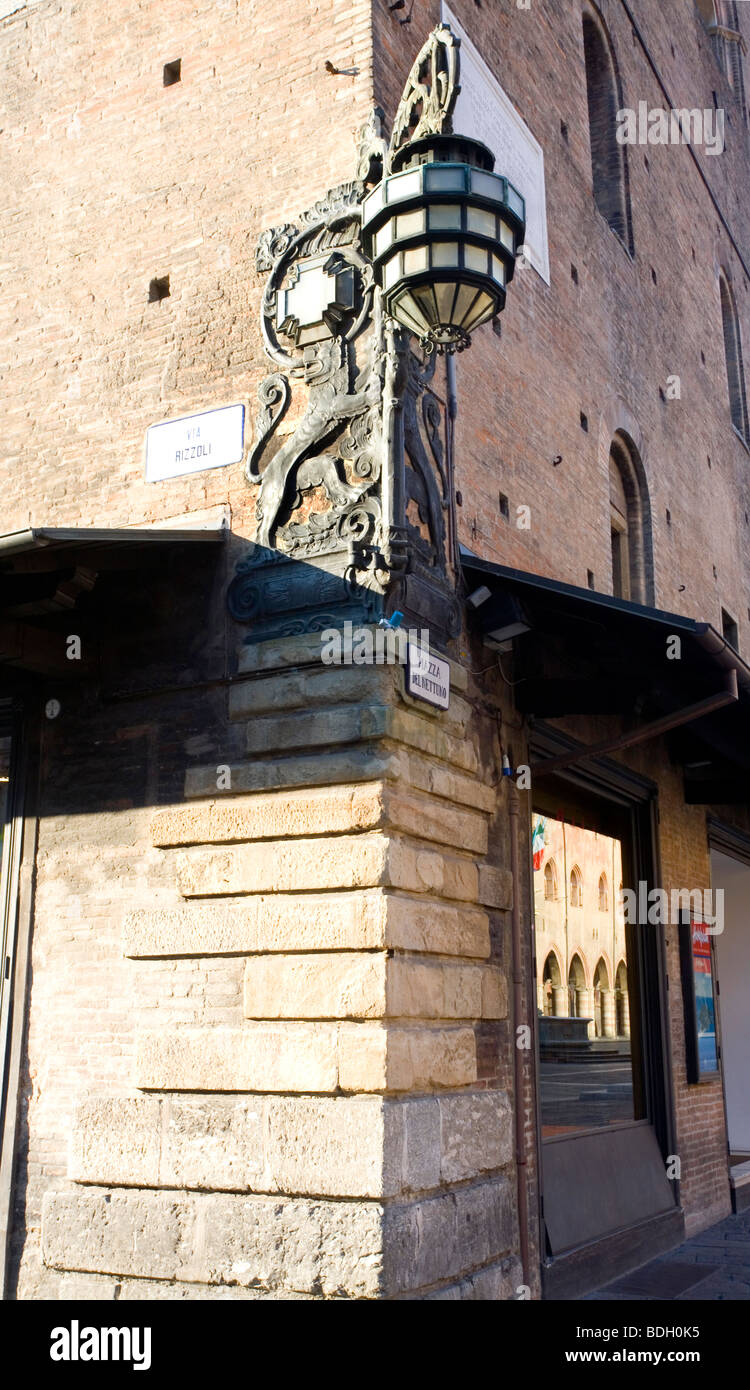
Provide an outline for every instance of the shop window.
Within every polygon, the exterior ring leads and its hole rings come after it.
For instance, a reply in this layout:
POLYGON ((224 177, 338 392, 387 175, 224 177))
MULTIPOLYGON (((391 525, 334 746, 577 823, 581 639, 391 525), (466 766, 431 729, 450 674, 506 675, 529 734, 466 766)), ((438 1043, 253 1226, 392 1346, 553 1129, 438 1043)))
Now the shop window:
POLYGON ((594 198, 599 211, 630 252, 633 248, 628 186, 626 147, 617 141, 617 112, 624 106, 614 52, 602 25, 592 12, 585 11, 583 15, 583 37, 594 198))
POLYGON ((15 716, 12 708, 4 702, 0 702, 0 956, 3 966, 0 973, 0 1116, 5 1112, 5 1090, 8 1079, 7 1053, 11 1012, 11 997, 14 976, 18 881, 20 865, 22 834, 21 792, 16 739, 14 735, 15 716))
MULTIPOLYGON (((628 974, 635 929, 627 924, 619 903, 612 911, 611 888, 622 880, 624 840, 614 831, 621 818, 618 812, 612 824, 605 818, 597 829, 583 830, 534 807, 533 815, 545 814, 550 848, 577 840, 576 860, 568 871, 569 907, 583 908, 582 912, 546 914, 543 948, 539 951, 536 983, 540 1042, 540 1096, 543 1138, 555 1140, 566 1134, 631 1122, 643 1118, 642 1036, 630 1036, 631 1003, 628 974), (599 898, 584 906, 582 865, 591 861, 612 866, 599 872, 594 879, 599 898), (606 905, 610 909, 605 917, 599 915, 606 905)), ((640 1023, 636 992, 632 1011, 635 1031, 640 1023)), ((636 964, 631 988, 639 978, 636 964)), ((540 894, 536 898, 538 931, 540 894)))
POLYGON ((639 455, 632 442, 624 433, 618 433, 611 443, 609 463, 610 523, 612 566, 612 590, 616 597, 644 604, 653 602, 653 558, 652 554, 650 508, 645 474, 639 455))
POLYGON ((750 440, 744 369, 740 328, 734 296, 728 279, 722 274, 720 278, 720 293, 725 359, 731 419, 734 427, 746 443, 750 440))

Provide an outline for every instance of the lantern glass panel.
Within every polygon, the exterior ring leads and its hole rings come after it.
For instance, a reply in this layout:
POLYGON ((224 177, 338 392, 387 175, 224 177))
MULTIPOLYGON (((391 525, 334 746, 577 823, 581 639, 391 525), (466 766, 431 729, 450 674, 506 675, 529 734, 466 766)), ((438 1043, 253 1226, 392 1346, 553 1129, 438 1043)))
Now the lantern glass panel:
POLYGON ((381 183, 363 200, 363 223, 366 224, 383 208, 383 184, 381 183))
POLYGON ((434 285, 434 293, 440 323, 446 323, 453 322, 453 306, 456 295, 457 285, 453 282, 439 282, 434 285))
POLYGON ((392 307, 394 315, 421 336, 429 330, 430 325, 410 290, 405 290, 397 298, 392 307))
POLYGON ((422 285, 413 292, 415 301, 428 323, 432 326, 439 322, 439 317, 437 311, 437 306, 432 285, 422 285))
POLYGON ((390 178, 387 183, 388 197, 388 202, 392 203, 417 194, 421 191, 421 171, 417 169, 390 178))
POLYGON ((500 240, 503 246, 514 252, 514 235, 513 230, 508 224, 501 220, 500 223, 500 240))
POLYGON ((434 267, 455 266, 457 267, 459 263, 459 252, 458 243, 454 242, 436 242, 432 244, 431 253, 432 264, 434 267))
POLYGON ((478 294, 477 286, 471 285, 461 285, 458 290, 455 305, 453 311, 453 322, 459 326, 464 326, 465 319, 478 294))
POLYGON ((472 192, 498 202, 504 198, 504 181, 502 177, 472 168, 471 177, 472 192))
POLYGON ((422 245, 403 252, 403 263, 405 275, 415 274, 428 269, 428 251, 426 246, 422 245))
POLYGON ((400 253, 396 253, 385 265, 383 273, 383 285, 386 290, 396 283, 401 274, 401 257, 400 253))
POLYGON ((393 238, 393 220, 391 219, 377 232, 374 239, 376 256, 380 257, 391 245, 393 238))
POLYGON ((483 209, 470 205, 467 209, 467 230, 478 233, 494 240, 497 234, 497 220, 494 214, 483 209))
POLYGON ((482 247, 475 246, 471 244, 466 244, 464 248, 464 265, 469 269, 482 274, 487 274, 488 270, 488 253, 486 249, 482 247))
POLYGON ((457 204, 432 205, 429 210, 429 225, 431 230, 461 230, 461 205, 457 204))
POLYGON ((396 235, 398 239, 406 238, 423 233, 425 229, 425 209, 419 209, 408 213, 399 215, 396 219, 396 235))
POLYGON ((433 192, 441 191, 454 192, 464 192, 466 188, 466 166, 461 165, 453 166, 438 166, 425 166, 425 185, 426 191, 433 192))
POLYGON ((492 315, 495 309, 496 300, 482 290, 464 320, 463 326, 466 331, 470 332, 492 315))
POLYGON ((508 184, 507 191, 507 203, 509 207, 519 218, 523 219, 525 215, 525 203, 523 198, 512 185, 508 184))

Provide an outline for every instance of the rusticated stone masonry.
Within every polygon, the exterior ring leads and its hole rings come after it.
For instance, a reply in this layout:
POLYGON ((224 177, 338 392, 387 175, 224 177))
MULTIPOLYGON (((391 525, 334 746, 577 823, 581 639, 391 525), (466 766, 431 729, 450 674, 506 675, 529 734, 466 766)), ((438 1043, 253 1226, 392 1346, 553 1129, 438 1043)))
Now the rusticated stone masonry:
POLYGON ((259 646, 242 655, 244 677, 231 691, 231 717, 247 724, 248 758, 232 768, 232 791, 217 793, 216 768, 195 768, 187 775, 187 804, 159 811, 151 835, 179 890, 173 903, 126 913, 122 948, 131 965, 137 1028, 134 1074, 117 1094, 84 1098, 76 1115, 67 1182, 45 1196, 42 1220, 42 1260, 61 1275, 60 1292, 73 1297, 180 1297, 509 1298, 521 1281, 515 1234, 511 1104, 505 1091, 478 1081, 477 1029, 507 1016, 507 980, 491 956, 489 911, 507 913, 511 900, 510 875, 486 862, 489 820, 498 802, 493 770, 480 755, 464 669, 452 663, 452 708, 436 711, 405 696, 401 668, 324 668, 316 661, 319 639, 306 637, 259 646))

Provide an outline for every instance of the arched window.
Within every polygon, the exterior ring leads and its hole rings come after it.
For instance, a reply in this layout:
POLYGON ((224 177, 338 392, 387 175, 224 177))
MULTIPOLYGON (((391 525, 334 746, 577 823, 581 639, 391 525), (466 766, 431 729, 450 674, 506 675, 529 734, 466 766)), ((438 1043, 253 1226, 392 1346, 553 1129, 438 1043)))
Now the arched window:
POLYGON ((727 32, 725 40, 728 76, 740 104, 744 120, 747 124, 748 115, 745 100, 745 93, 742 38, 741 34, 736 0, 725 0, 727 32))
POLYGON ((554 860, 548 860, 544 869, 544 896, 546 900, 555 901, 558 896, 558 883, 557 868, 554 860))
POLYGON ((697 8, 710 39, 716 59, 734 90, 742 108, 743 120, 747 123, 747 111, 745 106, 742 38, 736 0, 696 0, 697 8))
POLYGON ((615 596, 643 604, 653 602, 653 563, 650 507, 644 469, 635 446, 625 434, 617 433, 612 441, 609 460, 610 526, 612 554, 612 588, 615 596))
POLYGON ((599 894, 599 910, 606 911, 609 909, 609 895, 607 878, 605 872, 600 875, 598 888, 599 894))
POLYGON ((720 292, 724 345, 731 418, 735 429, 747 443, 750 438, 741 337, 736 306, 730 283, 723 272, 720 276, 720 292))
POLYGON ((631 253, 633 249, 626 148, 617 140, 617 112, 623 108, 622 94, 613 50, 602 24, 592 11, 585 10, 583 16, 583 32, 594 198, 600 212, 631 253))
POLYGON ((579 908, 583 906, 582 881, 582 876, 579 868, 576 864, 572 869, 570 875, 570 906, 579 908))
POLYGON ((696 6, 703 22, 704 26, 709 33, 720 23, 719 16, 717 10, 716 0, 696 0, 696 6))

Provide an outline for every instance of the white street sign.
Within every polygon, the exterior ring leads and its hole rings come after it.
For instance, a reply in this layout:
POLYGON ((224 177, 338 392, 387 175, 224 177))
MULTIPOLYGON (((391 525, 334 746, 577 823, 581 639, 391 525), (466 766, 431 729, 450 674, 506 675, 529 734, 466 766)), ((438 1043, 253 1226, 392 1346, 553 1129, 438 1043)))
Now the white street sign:
POLYGON ((450 667, 449 662, 436 656, 428 649, 409 641, 407 649, 407 692, 414 696, 439 707, 447 709, 450 703, 450 667))
POLYGON ((245 407, 240 403, 166 421, 150 426, 146 435, 146 480, 154 482, 174 478, 208 469, 223 467, 241 461, 244 450, 244 429, 245 407))

